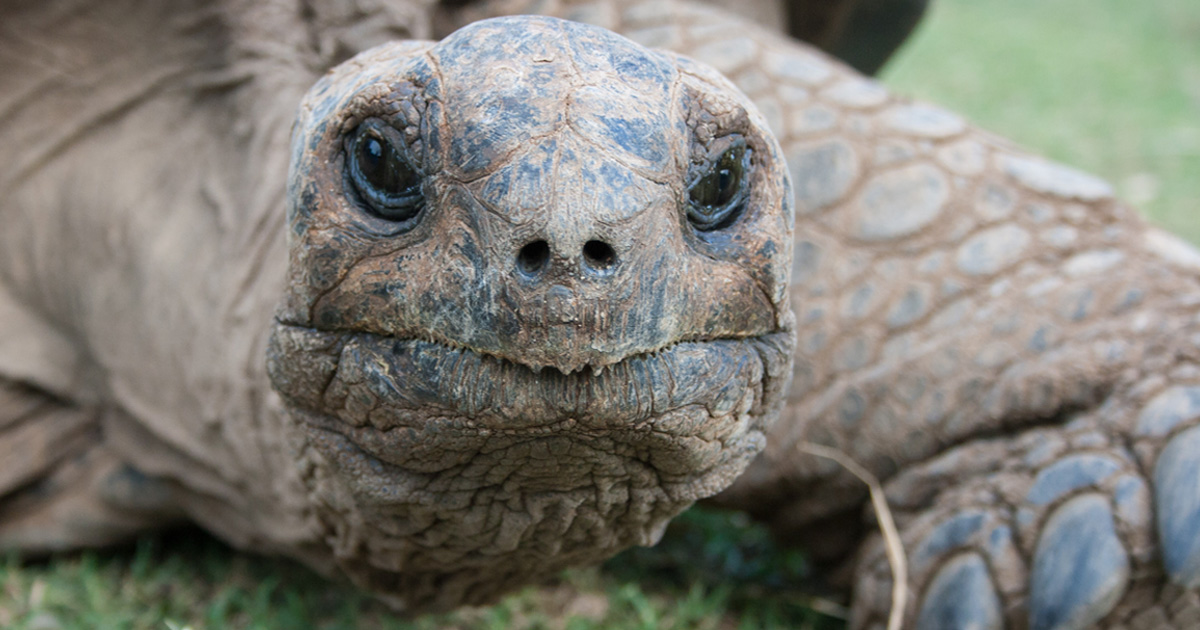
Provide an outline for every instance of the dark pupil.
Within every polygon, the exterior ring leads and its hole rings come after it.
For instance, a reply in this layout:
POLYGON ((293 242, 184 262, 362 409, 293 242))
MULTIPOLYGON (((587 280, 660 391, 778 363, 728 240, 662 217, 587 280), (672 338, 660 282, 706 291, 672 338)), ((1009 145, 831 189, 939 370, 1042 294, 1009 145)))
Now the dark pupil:
POLYGON ((417 175, 402 159, 392 144, 372 134, 364 137, 359 144, 359 154, 358 165, 367 182, 380 191, 389 194, 401 194, 417 185, 417 175))
POLYGON ((698 205, 712 207, 725 205, 732 199, 737 192, 739 186, 743 168, 742 159, 742 152, 741 147, 725 151, 718 161, 716 168, 699 181, 691 190, 692 201, 698 205))

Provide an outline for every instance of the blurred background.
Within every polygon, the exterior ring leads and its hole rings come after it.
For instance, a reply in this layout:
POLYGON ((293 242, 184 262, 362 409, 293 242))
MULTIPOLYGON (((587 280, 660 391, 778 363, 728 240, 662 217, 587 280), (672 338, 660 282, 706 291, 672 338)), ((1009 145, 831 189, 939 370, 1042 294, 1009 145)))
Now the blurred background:
POLYGON ((1033 151, 1100 175, 1113 183, 1119 193, 1161 225, 1200 244, 1200 4, 1194 0, 935 0, 914 36, 881 73, 881 80, 893 90, 942 105, 967 116, 976 124, 1012 139, 1033 151))
MULTIPOLYGON (((568 572, 556 584, 525 590, 494 607, 405 621, 351 588, 331 584, 293 563, 235 553, 198 531, 185 530, 143 540, 128 549, 61 556, 32 564, 0 558, 0 628, 19 630, 117 629, 124 630, 430 628, 698 628, 843 628, 844 611, 836 595, 825 591, 800 550, 777 549, 765 532, 742 517, 696 508, 674 523, 659 547, 627 551, 602 567, 568 572)), ((909 43, 883 71, 880 79, 895 91, 942 105, 1034 151, 1102 176, 1158 223, 1200 244, 1200 1, 1188 0, 936 0, 909 43)))

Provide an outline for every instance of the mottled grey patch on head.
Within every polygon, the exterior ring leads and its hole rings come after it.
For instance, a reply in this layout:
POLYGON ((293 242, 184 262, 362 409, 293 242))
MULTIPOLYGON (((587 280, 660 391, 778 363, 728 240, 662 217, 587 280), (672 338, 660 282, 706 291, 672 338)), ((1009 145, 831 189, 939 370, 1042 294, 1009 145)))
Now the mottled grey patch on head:
MULTIPOLYGON (((404 66, 397 66, 394 70, 398 73, 404 73, 410 81, 421 86, 427 98, 438 99, 442 98, 441 88, 438 73, 431 63, 431 59, 423 55, 417 57, 415 50, 404 66)), ((404 42, 395 42, 389 45, 398 47, 398 52, 403 51, 404 47, 404 42)), ((428 48, 427 44, 422 48, 428 48)))
POLYGON ((638 158, 652 168, 662 169, 678 148, 670 143, 667 133, 673 131, 682 136, 684 132, 683 119, 673 116, 677 105, 670 100, 677 76, 674 65, 664 56, 641 47, 611 32, 579 24, 567 23, 563 26, 569 31, 575 67, 583 84, 571 94, 569 116, 572 124, 591 140, 616 148, 638 158))
POLYGON ((449 163, 466 175, 491 168, 528 142, 562 130, 567 123, 588 139, 618 150, 640 166, 662 169, 675 148, 667 133, 681 128, 671 123, 675 107, 670 98, 676 72, 664 56, 645 49, 613 33, 582 24, 547 19, 523 18, 529 25, 520 29, 508 28, 504 18, 475 24, 456 32, 430 51, 439 69, 449 131, 449 163))
POLYGON ((1106 498, 1097 494, 1085 494, 1068 501, 1056 509, 1044 526, 1035 551, 1030 581, 1029 618, 1031 630, 1081 630, 1089 628, 1108 613, 1125 592, 1130 576, 1129 558, 1117 534, 1109 504, 1106 498))
POLYGON ((1001 604, 994 587, 986 564, 978 554, 968 553, 953 558, 940 569, 927 588, 915 627, 925 630, 1001 630, 1003 626, 1003 617, 1001 604))
POLYGON ((628 166, 610 157, 603 152, 597 152, 581 142, 574 140, 563 143, 564 147, 559 152, 559 161, 554 182, 555 197, 560 200, 575 199, 594 221, 611 224, 620 222, 630 218, 650 205, 653 201, 668 199, 666 189, 642 177, 628 166))
POLYGON ((563 108, 557 105, 565 100, 571 85, 572 70, 569 63, 569 51, 553 38, 546 37, 542 29, 520 31, 499 28, 496 24, 483 23, 460 30, 433 49, 431 53, 441 71, 445 117, 449 123, 449 158, 451 165, 468 174, 488 168, 531 139, 551 133, 563 122, 563 108))
POLYGON ((547 137, 532 143, 486 178, 483 186, 478 195, 480 200, 494 208, 504 204, 519 222, 525 214, 531 215, 542 211, 551 203, 553 191, 553 175, 558 145, 557 138, 547 137))
POLYGON ((928 164, 916 164, 883 173, 870 180, 860 196, 856 205, 851 235, 867 240, 885 240, 912 235, 933 222, 941 213, 949 197, 950 188, 945 176, 940 170, 928 164))

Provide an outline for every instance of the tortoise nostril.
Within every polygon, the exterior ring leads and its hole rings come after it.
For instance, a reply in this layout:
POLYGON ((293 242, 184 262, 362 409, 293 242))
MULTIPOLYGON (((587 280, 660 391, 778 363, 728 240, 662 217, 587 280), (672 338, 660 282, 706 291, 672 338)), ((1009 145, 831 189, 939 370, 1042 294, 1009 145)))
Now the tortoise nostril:
POLYGON ((519 270, 528 275, 533 275, 538 273, 545 267, 550 255, 550 249, 548 243, 543 240, 538 240, 527 244, 521 248, 517 255, 517 266, 519 270))
POLYGON ((596 240, 590 240, 584 244, 582 252, 585 263, 589 268, 599 271, 605 271, 616 263, 616 254, 613 248, 606 243, 596 240))

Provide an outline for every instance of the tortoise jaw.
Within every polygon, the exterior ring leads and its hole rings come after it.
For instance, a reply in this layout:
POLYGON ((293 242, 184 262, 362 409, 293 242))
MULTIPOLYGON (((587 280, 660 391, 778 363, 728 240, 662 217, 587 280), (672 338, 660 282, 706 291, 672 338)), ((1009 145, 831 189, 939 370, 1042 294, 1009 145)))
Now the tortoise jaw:
POLYGON ((352 525, 374 532, 378 549, 343 567, 358 582, 389 591, 395 579, 447 574, 443 553, 428 551, 429 539, 467 559, 462 579, 474 580, 470 567, 493 566, 499 557, 521 566, 556 567, 606 555, 632 544, 651 544, 668 520, 692 502, 716 494, 734 480, 765 445, 765 430, 781 409, 784 384, 790 372, 790 330, 749 339, 678 343, 651 355, 636 355, 602 369, 585 369, 569 374, 530 367, 468 350, 419 340, 402 340, 362 333, 329 332, 275 323, 267 362, 272 381, 287 403, 290 421, 305 447, 298 449, 312 502, 339 531, 352 525), (496 515, 516 514, 502 527, 495 526, 496 515))
POLYGON ((422 340, 404 340, 362 333, 329 332, 275 323, 267 362, 272 381, 287 403, 289 420, 304 446, 297 450, 311 500, 335 532, 364 530, 373 546, 369 553, 348 546, 343 569, 358 583, 389 591, 410 589, 396 580, 460 579, 474 584, 479 570, 497 564, 555 569, 590 558, 599 559, 631 544, 653 544, 666 522, 692 502, 716 494, 734 480, 765 445, 765 430, 781 408, 785 381, 790 372, 790 330, 749 339, 678 343, 649 355, 636 355, 601 369, 584 368, 569 375, 549 368, 540 371, 498 358, 422 340), (446 548, 464 561, 447 569, 446 548))
POLYGON ((454 345, 418 339, 399 339, 360 332, 326 331, 276 323, 269 364, 274 385, 292 405, 332 416, 348 427, 372 426, 379 430, 425 427, 431 418, 459 418, 456 431, 506 431, 539 430, 568 420, 577 423, 579 431, 623 429, 648 423, 670 411, 696 405, 714 417, 724 417, 737 411, 758 413, 773 401, 767 391, 779 389, 788 370, 790 332, 777 332, 755 337, 698 341, 679 341, 649 353, 639 353, 609 362, 584 363, 568 371, 559 366, 538 367, 454 345))

